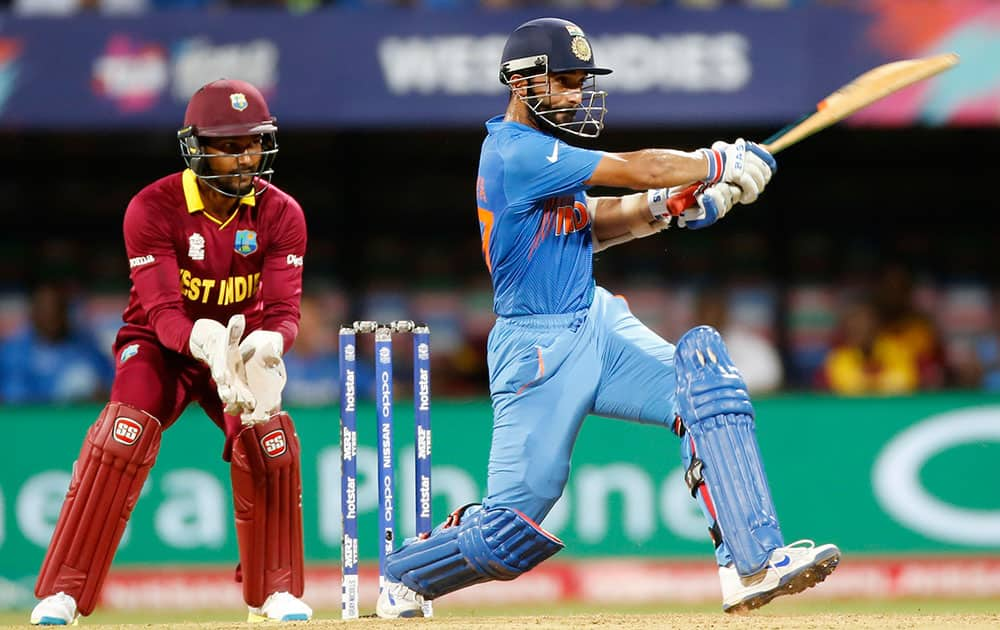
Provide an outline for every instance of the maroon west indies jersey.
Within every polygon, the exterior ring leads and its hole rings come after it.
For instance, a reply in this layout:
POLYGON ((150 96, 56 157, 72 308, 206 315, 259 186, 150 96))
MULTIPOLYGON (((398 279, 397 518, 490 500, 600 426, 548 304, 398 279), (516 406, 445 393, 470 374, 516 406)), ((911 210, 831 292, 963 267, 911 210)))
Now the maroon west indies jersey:
POLYGON ((205 212, 195 173, 189 169, 161 179, 144 188, 131 201, 124 216, 124 236, 132 284, 129 303, 122 317, 126 324, 118 334, 117 347, 136 338, 154 339, 170 350, 189 355, 189 337, 195 319, 211 318, 225 325, 233 314, 244 313, 247 323, 247 332, 258 329, 280 332, 287 352, 298 332, 303 260, 307 241, 304 214, 296 200, 273 185, 258 197, 247 195, 229 218, 220 222, 205 212))

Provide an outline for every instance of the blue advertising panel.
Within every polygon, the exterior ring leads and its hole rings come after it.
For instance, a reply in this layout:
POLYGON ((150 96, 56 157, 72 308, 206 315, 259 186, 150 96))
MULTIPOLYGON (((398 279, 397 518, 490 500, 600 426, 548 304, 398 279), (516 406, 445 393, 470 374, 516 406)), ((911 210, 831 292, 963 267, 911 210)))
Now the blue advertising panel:
MULTIPOLYGON (((508 32, 536 14, 521 12, 350 11, 337 9, 300 16, 271 11, 203 12, 175 11, 122 19, 87 15, 68 19, 6 19, 0 22, 0 128, 131 128, 180 126, 187 97, 199 86, 221 76, 249 80, 262 89, 282 124, 287 127, 475 126, 504 107, 504 90, 497 78, 499 55, 508 32)), ((952 24, 951 39, 915 43, 892 36, 892 15, 813 6, 805 10, 757 11, 734 8, 714 11, 691 11, 674 8, 620 9, 613 12, 565 12, 589 33, 598 63, 616 69, 599 87, 609 90, 607 123, 614 127, 735 123, 780 124, 811 110, 818 99, 870 67, 901 57, 937 53, 936 47, 970 48, 962 66, 990 57, 975 38, 998 41, 1000 16, 971 16, 981 35, 962 36, 963 23, 952 24)), ((907 124, 926 118, 925 104, 939 121, 947 121, 967 103, 962 94, 990 102, 1000 98, 1000 76, 975 74, 988 85, 983 92, 960 82, 951 86, 951 100, 924 91, 886 113, 887 122, 907 124)), ((983 105, 974 112, 997 112, 983 105)))

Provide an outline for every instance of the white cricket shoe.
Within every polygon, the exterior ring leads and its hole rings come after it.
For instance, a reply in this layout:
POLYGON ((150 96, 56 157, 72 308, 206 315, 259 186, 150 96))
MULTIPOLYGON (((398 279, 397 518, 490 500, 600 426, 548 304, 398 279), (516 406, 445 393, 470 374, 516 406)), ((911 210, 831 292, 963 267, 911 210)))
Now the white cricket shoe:
POLYGON ((261 607, 248 607, 248 622, 252 623, 267 622, 309 621, 314 613, 311 608, 301 600, 287 592, 274 592, 266 599, 261 607))
POLYGON ((771 554, 766 568, 750 578, 741 579, 734 566, 719 567, 723 598, 723 611, 729 613, 740 613, 759 608, 779 596, 796 594, 821 582, 837 567, 841 556, 840 551, 835 545, 829 544, 818 546, 811 540, 800 540, 789 545, 777 548, 771 554))
POLYGON ((34 625, 77 625, 78 621, 77 603, 73 597, 63 592, 59 592, 41 600, 31 612, 30 623, 34 625))
POLYGON ((423 608, 424 598, 401 583, 386 580, 377 600, 376 615, 380 618, 388 619, 420 617, 424 617, 423 608))

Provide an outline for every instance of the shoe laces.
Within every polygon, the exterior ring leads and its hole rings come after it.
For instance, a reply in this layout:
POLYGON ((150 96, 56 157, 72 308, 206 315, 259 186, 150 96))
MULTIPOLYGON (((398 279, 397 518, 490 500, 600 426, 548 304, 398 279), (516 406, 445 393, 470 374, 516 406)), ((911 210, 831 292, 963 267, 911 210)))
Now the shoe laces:
POLYGON ((423 602, 423 597, 411 589, 401 582, 388 581, 386 587, 391 601, 394 598, 418 602, 419 603, 423 602))
POLYGON ((775 549, 772 553, 772 555, 779 552, 790 558, 798 557, 808 553, 815 548, 815 541, 808 539, 802 539, 775 549))
POLYGON ((264 603, 260 608, 255 610, 261 611, 266 608, 270 608, 276 606, 286 607, 288 606, 297 607, 302 605, 301 600, 300 600, 290 593, 286 591, 279 591, 273 593, 267 597, 264 603))

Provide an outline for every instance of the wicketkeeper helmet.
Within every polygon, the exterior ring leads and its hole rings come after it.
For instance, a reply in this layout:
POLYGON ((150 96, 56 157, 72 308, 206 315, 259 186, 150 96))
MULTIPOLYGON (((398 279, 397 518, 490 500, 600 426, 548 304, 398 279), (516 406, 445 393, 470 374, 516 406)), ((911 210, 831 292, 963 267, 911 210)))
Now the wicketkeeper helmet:
POLYGON ((245 81, 226 79, 220 79, 204 85, 191 97, 186 110, 183 128, 177 132, 181 152, 186 164, 199 178, 216 191, 228 196, 240 196, 216 186, 217 180, 233 176, 228 174, 218 175, 209 172, 204 159, 211 156, 224 157, 240 157, 236 154, 206 153, 199 138, 261 136, 262 146, 260 163, 253 175, 261 180, 263 186, 254 186, 254 194, 259 195, 268 187, 273 172, 273 165, 278 149, 276 138, 276 120, 271 114, 265 99, 258 89, 245 81))

